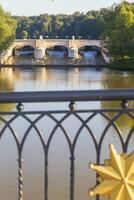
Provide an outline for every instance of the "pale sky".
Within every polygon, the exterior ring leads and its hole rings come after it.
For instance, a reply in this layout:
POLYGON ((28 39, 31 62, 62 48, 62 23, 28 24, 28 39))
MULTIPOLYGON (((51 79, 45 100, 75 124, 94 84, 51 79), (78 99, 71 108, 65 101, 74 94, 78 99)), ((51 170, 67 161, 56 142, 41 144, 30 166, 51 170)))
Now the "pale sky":
MULTIPOLYGON (((121 2, 121 0, 0 0, 0 3, 2 6, 6 11, 10 11, 13 15, 37 15, 45 13, 52 14, 62 13, 71 14, 76 11, 86 12, 93 9, 97 10, 103 7, 107 7, 111 6, 114 2, 119 3, 117 2, 121 2)), ((134 0, 127 0, 130 2, 134 2, 134 0)))

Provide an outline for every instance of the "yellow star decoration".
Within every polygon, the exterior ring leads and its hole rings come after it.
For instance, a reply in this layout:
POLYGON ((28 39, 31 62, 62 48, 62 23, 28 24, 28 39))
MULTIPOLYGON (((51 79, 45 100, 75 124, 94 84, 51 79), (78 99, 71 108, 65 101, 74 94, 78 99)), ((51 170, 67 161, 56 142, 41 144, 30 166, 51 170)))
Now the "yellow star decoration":
POLYGON ((134 200, 134 152, 128 155, 124 154, 118 154, 114 147, 114 145, 110 145, 110 158, 109 160, 105 160, 104 165, 96 165, 92 164, 91 163, 90 168, 96 171, 99 175, 98 182, 99 180, 100 184, 96 186, 89 191, 89 193, 91 196, 96 195, 106 195, 106 197, 110 200, 134 200))

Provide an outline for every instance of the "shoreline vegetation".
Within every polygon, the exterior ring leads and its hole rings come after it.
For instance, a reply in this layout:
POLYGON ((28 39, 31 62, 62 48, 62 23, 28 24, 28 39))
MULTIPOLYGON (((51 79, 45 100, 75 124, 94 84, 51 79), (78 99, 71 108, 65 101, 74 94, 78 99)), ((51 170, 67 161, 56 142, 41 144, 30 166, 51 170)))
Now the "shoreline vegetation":
POLYGON ((108 64, 107 63, 107 67, 115 70, 128 71, 134 71, 134 59, 125 59, 127 60, 123 59, 125 60, 116 60, 108 64))
POLYGON ((122 1, 122 2, 114 6, 110 9, 108 14, 107 17, 107 21, 103 35, 105 39, 104 40, 104 45, 106 49, 108 49, 110 55, 112 59, 111 58, 111 63, 108 64, 108 67, 113 69, 120 70, 129 70, 134 71, 134 3, 130 3, 126 1, 122 1))

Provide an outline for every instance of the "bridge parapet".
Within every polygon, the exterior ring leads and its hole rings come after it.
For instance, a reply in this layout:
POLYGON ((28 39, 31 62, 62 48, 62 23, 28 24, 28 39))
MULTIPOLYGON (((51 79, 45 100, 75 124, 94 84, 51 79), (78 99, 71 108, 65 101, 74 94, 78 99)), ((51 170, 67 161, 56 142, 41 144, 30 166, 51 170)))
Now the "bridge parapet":
POLYGON ((13 44, 14 48, 16 46, 27 46, 25 45, 29 46, 32 46, 34 49, 36 46, 36 39, 16 39, 13 44))
POLYGON ((40 40, 36 40, 36 47, 44 47, 45 49, 51 47, 58 45, 65 46, 68 50, 69 46, 69 40, 65 39, 44 39, 40 40))
POLYGON ((16 46, 23 45, 29 45, 35 48, 38 47, 42 47, 47 48, 52 46, 59 45, 67 47, 68 49, 72 47, 78 48, 78 49, 82 47, 83 46, 96 46, 100 47, 102 46, 101 44, 101 40, 92 40, 76 39, 16 39, 14 43, 14 47, 16 44, 16 46))

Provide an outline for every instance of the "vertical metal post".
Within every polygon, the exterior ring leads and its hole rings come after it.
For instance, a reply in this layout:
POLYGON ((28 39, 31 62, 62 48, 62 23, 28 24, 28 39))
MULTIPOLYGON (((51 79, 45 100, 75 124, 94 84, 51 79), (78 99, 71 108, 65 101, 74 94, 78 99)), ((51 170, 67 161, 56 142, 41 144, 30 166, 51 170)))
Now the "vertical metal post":
POLYGON ((46 152, 45 157, 45 172, 44 170, 45 173, 44 180, 45 178, 44 182, 45 186, 44 191, 44 199, 47 200, 48 200, 48 152, 46 152))
POLYGON ((70 200, 74 200, 74 183, 75 169, 74 161, 75 161, 74 155, 72 152, 70 159, 70 200))
POLYGON ((23 162, 22 158, 21 153, 19 153, 18 162, 18 200, 23 200, 23 179, 22 164, 22 160, 23 162))
MULTIPOLYGON (((97 151, 97 156, 96 154, 97 158, 96 156, 96 162, 98 166, 100 163, 100 156, 101 148, 99 144, 97 151)), ((97 179, 98 179, 98 174, 96 174, 96 183, 98 184, 99 183, 97 179)), ((100 200, 100 196, 98 195, 96 195, 96 200, 100 200)))

